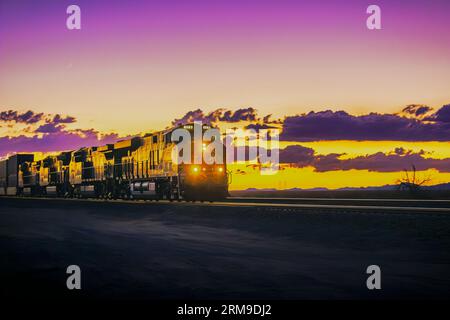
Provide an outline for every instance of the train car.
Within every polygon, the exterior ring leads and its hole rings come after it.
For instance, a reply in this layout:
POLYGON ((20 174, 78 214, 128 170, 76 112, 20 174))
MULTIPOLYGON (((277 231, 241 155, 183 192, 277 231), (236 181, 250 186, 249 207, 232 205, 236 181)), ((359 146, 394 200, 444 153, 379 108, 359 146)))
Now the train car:
POLYGON ((99 147, 92 151, 91 157, 92 159, 93 172, 93 176, 95 195, 102 198, 111 198, 113 194, 115 194, 114 165, 114 144, 110 144, 103 146, 99 147))
POLYGON ((41 194, 39 182, 39 177, 40 161, 33 162, 35 161, 27 161, 19 164, 18 177, 18 189, 16 190, 16 194, 29 196, 32 195, 37 195, 41 194))
MULTIPOLYGON (((29 188, 24 186, 22 182, 23 180, 22 178, 23 174, 20 169, 23 163, 32 163, 34 159, 34 154, 17 154, 8 158, 7 163, 6 191, 6 195, 18 195, 23 193, 24 188, 29 188)), ((25 189, 27 191, 29 189, 25 189)))
POLYGON ((2 159, 4 160, 0 160, 0 196, 2 195, 6 195, 7 181, 7 164, 8 160, 6 159, 2 159))
POLYGON ((52 156, 54 155, 46 157, 39 162, 39 174, 38 176, 40 189, 38 191, 40 195, 51 196, 59 196, 63 195, 62 186, 64 182, 63 178, 64 176, 64 172, 62 168, 61 161, 58 157, 59 156, 52 156))
POLYGON ((178 184, 178 173, 176 167, 172 163, 171 154, 172 142, 167 140, 164 132, 160 132, 148 135, 141 139, 139 147, 129 151, 127 155, 122 157, 122 163, 121 178, 129 184, 129 189, 127 193, 127 197, 134 198, 150 198, 173 199, 180 199, 178 184))
POLYGON ((47 196, 68 197, 70 196, 70 192, 71 190, 69 180, 69 170, 72 157, 72 151, 66 151, 54 156, 48 156, 43 160, 44 168, 48 168, 48 172, 44 171, 48 176, 48 182, 45 189, 42 194, 47 196))
MULTIPOLYGON (((174 162, 172 154, 176 144, 171 141, 171 133, 181 127, 194 136, 195 124, 188 124, 139 137, 134 137, 103 146, 84 147, 78 150, 63 152, 55 156, 48 156, 40 160, 34 161, 32 154, 11 156, 7 161, 0 162, 0 186, 5 194, 43 196, 74 197, 119 198, 133 199, 206 200, 222 199, 228 195, 228 179, 225 161, 225 149, 223 145, 223 157, 221 163, 207 164, 203 161, 195 164, 174 162), (6 172, 6 180, 3 176, 2 170, 6 172)), ((203 138, 203 132, 211 128, 208 124, 200 127, 203 138)), ((194 147, 187 158, 194 159, 194 147)), ((201 140, 201 144, 210 142, 201 140)))

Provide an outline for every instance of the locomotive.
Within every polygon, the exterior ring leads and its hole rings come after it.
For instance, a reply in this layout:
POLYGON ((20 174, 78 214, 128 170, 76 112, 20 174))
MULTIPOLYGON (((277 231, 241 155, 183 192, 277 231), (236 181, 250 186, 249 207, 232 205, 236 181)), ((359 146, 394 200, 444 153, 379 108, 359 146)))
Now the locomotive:
MULTIPOLYGON (((223 145, 223 160, 218 163, 208 164, 202 160, 202 163, 179 163, 173 159, 173 150, 176 144, 171 139, 171 133, 178 127, 193 133, 195 124, 186 124, 157 132, 119 141, 113 144, 91 147, 84 147, 77 150, 67 151, 54 155, 50 155, 38 160, 33 154, 16 154, 6 159, 0 161, 0 195, 65 197, 76 198, 123 198, 127 199, 210 200, 219 200, 228 196, 228 175, 225 160, 225 149, 223 145)), ((208 125, 200 124, 202 132, 212 128, 208 125)))

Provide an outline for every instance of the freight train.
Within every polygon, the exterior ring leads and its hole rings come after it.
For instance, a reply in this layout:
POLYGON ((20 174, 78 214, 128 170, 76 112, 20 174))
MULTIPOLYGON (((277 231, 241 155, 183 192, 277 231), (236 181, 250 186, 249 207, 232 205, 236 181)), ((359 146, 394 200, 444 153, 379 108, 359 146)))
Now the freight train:
MULTIPOLYGON (((207 164, 203 161, 199 164, 179 163, 173 161, 172 153, 175 143, 171 141, 171 132, 180 127, 190 132, 194 130, 194 124, 187 124, 140 137, 136 137, 97 147, 85 147, 80 149, 47 156, 41 159, 36 159, 34 154, 16 154, 0 161, 0 195, 90 198, 160 199, 177 200, 219 200, 228 196, 228 177, 225 159, 225 146, 221 163, 207 164)), ((211 128, 203 124, 201 128, 202 132, 211 128)))

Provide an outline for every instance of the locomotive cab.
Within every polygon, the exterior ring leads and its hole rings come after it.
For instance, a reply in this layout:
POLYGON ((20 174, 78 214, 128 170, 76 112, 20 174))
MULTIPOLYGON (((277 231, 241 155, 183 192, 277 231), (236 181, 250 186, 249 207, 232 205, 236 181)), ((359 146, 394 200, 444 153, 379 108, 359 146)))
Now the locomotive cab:
POLYGON ((208 125, 202 125, 194 123, 182 126, 182 128, 188 130, 193 138, 191 142, 190 155, 188 163, 182 163, 178 165, 178 171, 180 179, 180 188, 182 197, 189 200, 215 200, 222 199, 228 196, 228 180, 227 178, 225 146, 220 140, 216 142, 216 147, 211 153, 208 147, 218 137, 212 138, 206 138, 205 132, 211 129, 219 130, 208 125), (195 133, 195 130, 201 130, 201 135, 195 133), (195 154, 196 152, 201 154, 201 157, 195 154), (209 161, 206 160, 209 156, 209 161), (217 150, 219 148, 222 150, 217 150))

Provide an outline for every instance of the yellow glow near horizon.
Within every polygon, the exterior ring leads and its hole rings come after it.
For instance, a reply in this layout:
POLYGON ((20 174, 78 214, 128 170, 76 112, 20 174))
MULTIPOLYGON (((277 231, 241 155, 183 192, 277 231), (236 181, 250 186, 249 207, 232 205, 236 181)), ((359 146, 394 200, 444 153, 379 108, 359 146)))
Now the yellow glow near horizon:
MULTIPOLYGON (((284 189, 299 188, 307 189, 321 187, 331 189, 335 189, 347 187, 361 187, 391 185, 396 184, 398 179, 403 177, 402 172, 374 172, 366 170, 333 171, 321 172, 317 172, 311 167, 300 168, 286 167, 273 175, 261 175, 258 169, 236 164, 237 165, 229 165, 229 170, 232 170, 232 181, 230 185, 230 190, 244 190, 250 188, 266 189, 271 188, 282 190, 284 189), (236 173, 239 168, 243 174, 236 173)), ((418 177, 429 177, 432 179, 427 185, 443 183, 450 181, 450 173, 441 173, 434 169, 417 172, 418 177)))

